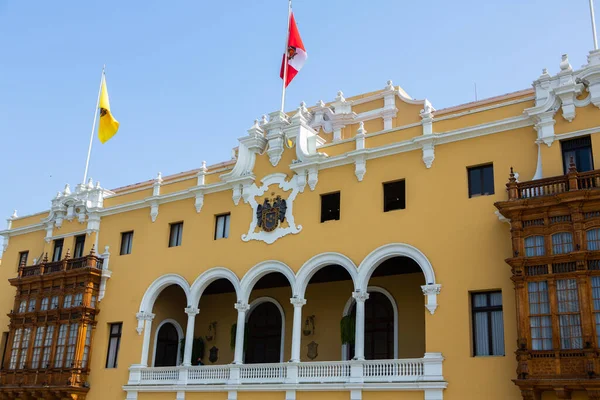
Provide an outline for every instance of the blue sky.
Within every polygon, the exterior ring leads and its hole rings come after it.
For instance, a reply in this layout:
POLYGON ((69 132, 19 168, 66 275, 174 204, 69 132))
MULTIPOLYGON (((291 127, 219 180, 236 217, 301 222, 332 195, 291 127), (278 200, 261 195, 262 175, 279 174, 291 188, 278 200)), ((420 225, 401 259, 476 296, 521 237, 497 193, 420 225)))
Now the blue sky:
MULTIPOLYGON (((240 135, 244 135, 254 119, 279 107, 281 83, 278 76, 285 35, 287 4, 286 0, 174 1, 32 1, 0 0, 0 159, 3 165, 0 186, 0 228, 16 207, 20 216, 49 208, 50 198, 68 182, 73 187, 82 177, 102 64, 107 64, 107 79, 113 113, 122 125, 118 134, 104 146, 95 141, 89 175, 109 189, 152 178, 159 170, 165 175, 196 168, 205 159, 209 164, 227 160, 240 135)), ((546 66, 552 74, 557 72, 561 54, 568 53, 575 69, 584 64, 592 44, 588 0, 494 0, 415 1, 399 0, 294 0, 294 13, 310 59, 289 88, 286 109, 296 108, 302 99, 312 106, 320 99, 331 101, 339 89, 349 96, 382 88, 389 78, 402 87, 414 98, 428 98, 437 109, 474 100, 474 82, 480 99, 527 88, 546 66)))

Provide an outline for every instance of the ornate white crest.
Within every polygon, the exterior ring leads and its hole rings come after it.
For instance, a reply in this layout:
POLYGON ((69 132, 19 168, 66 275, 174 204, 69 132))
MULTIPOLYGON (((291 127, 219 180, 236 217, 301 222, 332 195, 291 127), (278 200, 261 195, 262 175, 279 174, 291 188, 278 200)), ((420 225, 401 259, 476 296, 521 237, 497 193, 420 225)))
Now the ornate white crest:
POLYGON ((241 236, 243 241, 258 240, 271 244, 280 238, 289 234, 298 234, 302 229, 301 225, 296 226, 293 214, 293 203, 298 193, 304 191, 304 186, 299 184, 297 175, 288 181, 286 181, 286 174, 280 173, 275 173, 265 177, 261 181, 262 185, 258 188, 255 183, 249 186, 244 187, 243 200, 252 207, 252 221, 250 225, 248 233, 241 236), (262 204, 262 200, 259 202, 256 198, 266 193, 271 185, 276 185, 285 192, 291 192, 285 199, 285 220, 289 226, 285 227, 280 226, 269 232, 262 230, 257 232, 258 222, 257 210, 262 204))

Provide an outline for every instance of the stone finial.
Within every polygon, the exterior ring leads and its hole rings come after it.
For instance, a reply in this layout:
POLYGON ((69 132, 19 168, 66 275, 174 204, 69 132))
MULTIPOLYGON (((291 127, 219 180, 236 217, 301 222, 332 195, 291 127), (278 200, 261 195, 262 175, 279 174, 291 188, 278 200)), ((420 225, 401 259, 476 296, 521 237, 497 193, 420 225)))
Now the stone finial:
POLYGON ((345 102, 346 100, 342 91, 341 90, 337 92, 336 101, 345 102))
POLYGON ((16 208, 10 218, 14 219, 18 218, 17 212, 16 208))
POLYGON ((162 176, 161 172, 158 172, 158 173, 155 179, 156 182, 162 182, 162 176))
POLYGON ((561 64, 560 62, 560 67, 561 71, 567 72, 571 72, 573 70, 571 65, 568 59, 568 54, 563 54, 562 57, 561 64))
POLYGON ((393 84, 393 81, 392 80, 388 80, 386 83, 386 85, 385 89, 390 90, 395 90, 395 88, 393 84))
POLYGON ((253 130, 251 129, 256 129, 260 128, 259 121, 258 119, 255 119, 253 124, 250 129, 253 130))
POLYGON ((95 188, 98 189, 100 189, 101 188, 99 180, 98 182, 97 180, 95 188))
POLYGON ((545 78, 543 79, 547 78, 550 78, 550 76, 548 72, 547 68, 543 68, 542 73, 540 77, 540 79, 545 78))
POLYGON ((324 104, 323 100, 319 100, 316 105, 316 106, 321 108, 325 107, 325 102, 324 104))
POLYGON ((303 100, 300 104, 299 109, 302 113, 307 113, 308 111, 307 106, 306 108, 306 104, 303 100))
POLYGON ((56 197, 55 198, 57 199, 61 197, 62 195, 63 194, 59 191, 58 190, 56 197))
POLYGON ((91 178, 89 178, 87 186, 88 189, 93 189, 94 185, 93 183, 93 179, 91 178))
POLYGON ((420 114, 423 119, 426 118, 432 118, 433 116, 433 112, 435 112, 436 111, 429 100, 425 99, 423 108, 420 113, 420 114))
POLYGON ((67 196, 71 194, 70 185, 67 183, 65 186, 63 193, 66 197, 67 196))
POLYGON ((360 121, 358 131, 357 129, 357 134, 359 134, 363 135, 367 133, 367 132, 364 127, 364 122, 362 121, 360 121))
POLYGON ((261 126, 267 124, 268 122, 268 120, 267 115, 263 114, 261 118, 260 123, 261 126))
POLYGON ((201 170, 206 171, 207 169, 207 164, 205 160, 203 160, 201 164, 201 170))

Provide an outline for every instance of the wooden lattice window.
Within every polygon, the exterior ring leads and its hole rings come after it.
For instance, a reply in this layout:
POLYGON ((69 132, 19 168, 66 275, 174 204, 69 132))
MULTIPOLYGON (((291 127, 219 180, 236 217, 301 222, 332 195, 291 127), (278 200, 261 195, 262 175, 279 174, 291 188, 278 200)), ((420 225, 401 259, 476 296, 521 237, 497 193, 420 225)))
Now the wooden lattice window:
POLYGON ((600 250, 600 228, 595 228, 597 229, 591 229, 587 231, 586 232, 587 246, 587 250, 591 251, 595 251, 600 250))
POLYGON ((540 256, 545 255, 545 249, 544 236, 537 235, 535 236, 530 236, 525 238, 524 242, 525 252, 525 256, 529 257, 540 256))
POLYGON ((55 327, 52 325, 47 327, 46 335, 44 341, 43 345, 42 364, 42 368, 50 368, 50 359, 52 348, 54 331, 55 327))
POLYGON ((35 369, 39 368, 40 359, 43 345, 44 334, 45 332, 45 328, 46 327, 42 326, 37 328, 33 345, 33 351, 31 365, 32 368, 35 369))
POLYGON ((593 276, 591 278, 592 294, 592 298, 594 318, 596 330, 597 344, 600 347, 600 276, 593 276))
POLYGON ((552 250, 553 254, 564 254, 569 253, 573 251, 573 237, 572 233, 568 232, 561 232, 552 235, 552 250))
POLYGON ((560 335, 561 349, 579 349, 583 348, 580 311, 578 297, 578 289, 576 279, 565 279, 556 281, 560 335))
POLYGON ((546 281, 528 282, 529 311, 530 316, 531 346, 532 350, 548 350, 552 349, 552 322, 548 290, 548 285, 546 281))

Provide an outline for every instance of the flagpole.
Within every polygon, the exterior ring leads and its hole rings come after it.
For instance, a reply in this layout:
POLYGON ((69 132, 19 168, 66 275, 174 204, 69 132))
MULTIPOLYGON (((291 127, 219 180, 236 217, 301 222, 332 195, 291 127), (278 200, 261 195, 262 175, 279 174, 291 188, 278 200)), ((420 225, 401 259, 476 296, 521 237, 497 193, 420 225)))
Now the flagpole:
POLYGON ((288 67, 288 47, 289 39, 290 23, 292 8, 292 0, 288 0, 288 12, 287 27, 285 44, 284 55, 284 68, 282 88, 281 111, 283 114, 285 103, 286 86, 288 67))
POLYGON ((82 184, 86 183, 89 165, 92 147, 94 134, 97 118, 99 103, 101 93, 102 85, 104 78, 105 70, 105 66, 104 64, 102 71, 100 85, 98 93, 97 102, 96 104, 92 128, 90 138, 85 169, 82 184))
POLYGON ((591 17, 592 29, 594 45, 594 50, 598 50, 598 45, 596 31, 594 8, 593 0, 589 0, 590 9, 591 17))

